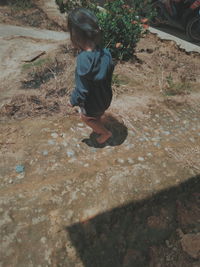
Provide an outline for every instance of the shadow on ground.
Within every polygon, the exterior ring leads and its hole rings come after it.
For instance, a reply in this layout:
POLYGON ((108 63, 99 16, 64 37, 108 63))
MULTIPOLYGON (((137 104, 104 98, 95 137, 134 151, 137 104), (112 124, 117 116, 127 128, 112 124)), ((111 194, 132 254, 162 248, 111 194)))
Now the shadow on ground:
MULTIPOLYGON (((200 182, 199 175, 190 179, 186 182, 178 186, 163 191, 148 199, 120 207, 96 216, 80 223, 78 223, 66 228, 66 229, 77 252, 85 267, 117 267, 121 266, 126 267, 164 266, 182 266, 184 261, 184 266, 196 266, 197 262, 184 253, 180 245, 180 237, 177 236, 177 229, 180 228, 186 233, 191 231, 199 226, 198 220, 195 216, 191 214, 194 205, 198 206, 199 202, 200 182), (174 252, 166 246, 166 240, 169 242, 174 241, 176 243, 174 252), (166 252, 170 253, 174 253, 170 262, 165 262, 166 252), (187 211, 188 212, 188 218, 183 219, 187 211), (180 206, 182 204, 182 214, 180 206), (193 220, 191 225, 191 216, 193 220)), ((198 214, 195 215, 199 218, 198 214)))
POLYGON ((107 146, 117 146, 122 144, 126 139, 128 135, 128 131, 126 126, 111 114, 106 114, 103 119, 104 126, 110 131, 112 132, 112 137, 107 141, 103 144, 99 144, 96 140, 96 139, 99 135, 95 133, 92 133, 89 138, 84 139, 81 141, 91 147, 99 148, 103 148, 107 146))

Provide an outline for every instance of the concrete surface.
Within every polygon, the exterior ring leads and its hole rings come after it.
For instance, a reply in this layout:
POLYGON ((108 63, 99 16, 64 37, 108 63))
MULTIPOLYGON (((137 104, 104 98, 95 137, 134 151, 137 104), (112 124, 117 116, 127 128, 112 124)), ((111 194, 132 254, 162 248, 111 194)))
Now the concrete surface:
POLYGON ((149 27, 149 31, 152 33, 156 34, 160 38, 163 40, 170 40, 176 42, 177 45, 182 49, 183 49, 188 52, 196 52, 200 53, 200 46, 189 42, 182 39, 173 35, 157 29, 152 27, 149 27))
POLYGON ((0 38, 11 37, 28 37, 36 39, 46 40, 50 40, 61 41, 69 38, 69 34, 65 32, 55 32, 55 31, 39 29, 31 27, 26 27, 16 26, 10 25, 0 24, 0 38))

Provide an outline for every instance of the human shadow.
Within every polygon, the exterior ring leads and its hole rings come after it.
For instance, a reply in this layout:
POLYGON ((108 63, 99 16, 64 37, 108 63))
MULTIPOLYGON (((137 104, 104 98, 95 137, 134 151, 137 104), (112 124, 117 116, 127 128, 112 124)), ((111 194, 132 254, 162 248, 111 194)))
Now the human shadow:
POLYGON ((124 123, 119 121, 119 120, 112 115, 107 113, 108 114, 105 114, 102 120, 103 123, 106 128, 110 131, 111 131, 112 135, 105 143, 101 144, 98 143, 96 139, 99 135, 95 133, 94 132, 90 134, 89 138, 86 138, 81 141, 91 147, 99 148, 103 148, 107 146, 117 146, 122 144, 126 139, 128 135, 128 130, 124 123))
POLYGON ((180 259, 187 266, 196 266, 197 261, 188 256, 181 248, 179 238, 177 235, 177 229, 180 228, 187 233, 200 229, 198 221, 199 217, 197 210, 199 204, 200 180, 200 175, 189 179, 188 181, 176 187, 171 188, 158 193, 151 197, 137 202, 133 202, 121 207, 114 208, 112 211, 105 212, 87 220, 67 227, 66 230, 70 237, 73 245, 76 249, 77 253, 85 267, 119 267, 174 266, 181 266, 176 260, 180 259), (173 252, 174 261, 170 263, 165 261, 166 255, 164 251, 168 251, 171 256, 173 252), (169 242, 176 239, 175 243, 175 250, 173 245, 170 250, 169 242), (192 213, 193 207, 195 212, 192 213))

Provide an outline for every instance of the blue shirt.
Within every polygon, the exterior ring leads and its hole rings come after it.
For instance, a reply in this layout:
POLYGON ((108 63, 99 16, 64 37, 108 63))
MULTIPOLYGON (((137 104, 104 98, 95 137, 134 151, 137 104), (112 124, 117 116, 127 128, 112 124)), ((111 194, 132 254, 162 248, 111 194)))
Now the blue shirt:
POLYGON ((112 98, 112 90, 111 85, 114 66, 111 55, 108 49, 99 49, 92 51, 84 51, 80 52, 77 58, 77 64, 75 74, 75 88, 71 95, 70 101, 73 106, 79 106, 85 108, 87 116, 99 113, 104 112, 110 105, 112 98))

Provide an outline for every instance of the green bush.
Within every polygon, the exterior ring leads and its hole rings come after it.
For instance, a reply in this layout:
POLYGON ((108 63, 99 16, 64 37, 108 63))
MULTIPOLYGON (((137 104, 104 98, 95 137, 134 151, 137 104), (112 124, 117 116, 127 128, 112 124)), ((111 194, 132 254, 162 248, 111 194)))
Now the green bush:
POLYGON ((96 4, 92 1, 88 0, 68 0, 65 5, 62 0, 58 0, 60 7, 62 2, 62 9, 67 12, 73 8, 81 6, 91 9, 95 13, 99 20, 100 27, 101 27, 104 34, 102 40, 102 46, 110 49, 112 55, 115 59, 124 60, 128 60, 132 58, 134 54, 134 49, 141 36, 141 34, 145 32, 148 26, 147 24, 149 20, 153 14, 149 0, 142 1, 140 0, 128 1, 130 3, 128 6, 127 1, 122 0, 114 0, 106 1, 103 6, 104 10, 97 8, 96 4))
POLYGON ((140 38, 142 33, 145 31, 144 27, 147 27, 147 24, 143 24, 142 21, 147 22, 148 20, 141 17, 137 9, 125 4, 125 1, 121 0, 117 0, 115 1, 108 1, 104 6, 107 12, 97 12, 97 16, 99 20, 100 25, 104 33, 103 43, 104 47, 108 47, 110 50, 114 58, 122 60, 128 60, 133 57, 135 47, 140 38))

